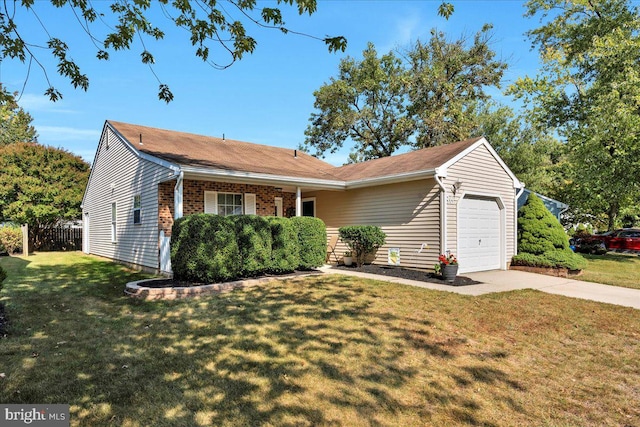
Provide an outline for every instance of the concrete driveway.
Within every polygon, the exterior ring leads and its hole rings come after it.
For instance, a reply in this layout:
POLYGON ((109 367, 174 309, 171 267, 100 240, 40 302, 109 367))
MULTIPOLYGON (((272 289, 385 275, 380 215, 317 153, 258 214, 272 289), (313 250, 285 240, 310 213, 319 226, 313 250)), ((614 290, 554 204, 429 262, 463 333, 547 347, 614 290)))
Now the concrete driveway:
POLYGON ((333 268, 329 266, 324 266, 321 271, 332 274, 342 274, 374 279, 443 291, 475 296, 490 293, 526 289, 534 289, 548 293, 630 307, 640 309, 640 290, 606 285, 564 278, 555 277, 513 270, 504 271, 500 270, 472 273, 464 273, 465 276, 482 283, 476 285, 462 286, 452 286, 363 273, 356 271, 347 271, 333 268))

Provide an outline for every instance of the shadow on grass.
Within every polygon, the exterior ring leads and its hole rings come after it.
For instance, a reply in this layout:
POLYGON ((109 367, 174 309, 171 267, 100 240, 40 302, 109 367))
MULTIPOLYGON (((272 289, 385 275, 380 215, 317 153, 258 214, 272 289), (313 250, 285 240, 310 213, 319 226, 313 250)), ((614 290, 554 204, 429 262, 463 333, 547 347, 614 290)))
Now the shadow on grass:
POLYGON ((454 362, 467 342, 463 339, 435 337, 429 315, 402 315, 383 303, 394 296, 353 279, 317 277, 306 280, 275 281, 258 288, 196 299, 168 302, 143 302, 123 296, 124 283, 144 277, 120 266, 91 257, 75 255, 14 266, 14 274, 2 295, 16 319, 13 334, 0 351, 7 375, 0 397, 2 403, 71 403, 73 421, 83 425, 119 425, 125 422, 142 425, 310 425, 345 424, 392 425, 396 416, 412 414, 414 420, 429 421, 436 401, 452 406, 452 418, 475 425, 493 425, 477 415, 482 406, 465 392, 475 384, 503 384, 516 391, 523 388, 490 362, 507 356, 503 353, 476 364, 451 368, 458 386, 450 387, 443 378, 432 379, 428 387, 422 386, 429 371, 438 371, 440 363, 454 362), (404 399, 405 390, 413 396, 404 399))
POLYGON ((629 263, 638 262, 639 255, 631 253, 620 253, 608 252, 607 254, 601 255, 588 254, 580 253, 584 258, 591 261, 608 261, 624 263, 629 263))

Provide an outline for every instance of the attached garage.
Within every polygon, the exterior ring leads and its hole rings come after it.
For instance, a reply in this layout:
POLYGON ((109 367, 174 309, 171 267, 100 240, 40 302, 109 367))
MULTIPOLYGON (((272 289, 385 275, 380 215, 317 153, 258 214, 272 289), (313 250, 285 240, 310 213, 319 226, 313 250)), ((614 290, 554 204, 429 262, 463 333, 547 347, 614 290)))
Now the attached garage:
POLYGON ((503 207, 498 199, 472 196, 467 195, 460 200, 458 211, 458 256, 461 272, 492 270, 502 268, 504 248, 504 231, 503 207))

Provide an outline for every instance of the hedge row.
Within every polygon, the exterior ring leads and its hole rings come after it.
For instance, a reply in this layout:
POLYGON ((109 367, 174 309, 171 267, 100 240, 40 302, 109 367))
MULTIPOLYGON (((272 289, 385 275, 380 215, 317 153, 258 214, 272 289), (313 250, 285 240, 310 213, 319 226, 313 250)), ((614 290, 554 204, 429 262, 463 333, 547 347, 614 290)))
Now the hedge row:
POLYGON ((326 232, 324 223, 320 219, 309 217, 284 218, 280 217, 264 217, 253 215, 223 216, 208 214, 194 214, 179 219, 173 224, 171 243, 171 260, 174 279, 197 283, 212 283, 237 279, 243 277, 253 277, 267 273, 280 274, 292 272, 297 269, 310 269, 324 265, 326 253, 326 232))

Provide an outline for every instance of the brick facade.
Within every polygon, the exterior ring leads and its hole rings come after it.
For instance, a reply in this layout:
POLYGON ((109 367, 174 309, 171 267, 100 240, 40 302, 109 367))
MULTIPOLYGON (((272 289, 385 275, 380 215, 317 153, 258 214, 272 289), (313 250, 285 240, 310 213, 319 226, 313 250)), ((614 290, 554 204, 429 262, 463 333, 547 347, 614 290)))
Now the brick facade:
MULTIPOLYGON (((243 184, 192 180, 184 179, 183 184, 183 215, 187 215, 204 212, 204 191, 212 191, 242 194, 251 193, 256 195, 256 213, 261 216, 268 216, 275 215, 275 198, 280 196, 283 200, 283 216, 295 208, 295 194, 278 190, 274 187, 249 184, 243 184)), ((174 189, 176 180, 160 183, 158 188, 159 194, 159 229, 164 231, 166 236, 170 236, 173 223, 174 203, 174 189)))

